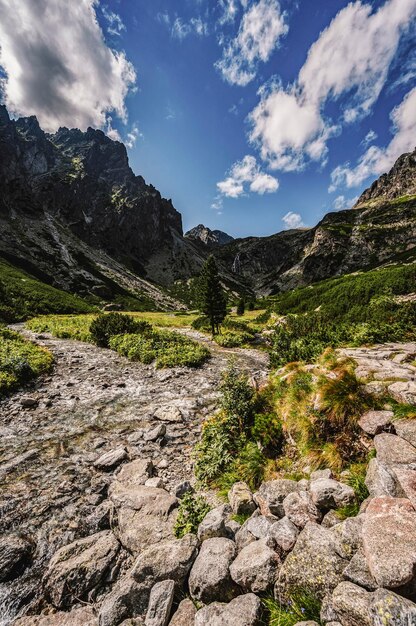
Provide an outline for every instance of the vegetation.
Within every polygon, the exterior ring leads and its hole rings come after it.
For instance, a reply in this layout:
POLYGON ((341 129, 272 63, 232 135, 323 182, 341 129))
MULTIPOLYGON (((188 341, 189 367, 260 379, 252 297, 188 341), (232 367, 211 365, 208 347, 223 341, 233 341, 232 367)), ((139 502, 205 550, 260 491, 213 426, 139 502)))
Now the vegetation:
POLYGON ((118 313, 101 314, 93 320, 89 328, 89 331, 93 342, 100 347, 109 347, 110 338, 116 335, 123 335, 127 334, 142 333, 151 329, 150 325, 144 321, 136 321, 131 316, 118 313))
POLYGON ((5 395, 33 379, 37 376, 48 371, 51 368, 53 359, 49 351, 26 340, 19 334, 4 327, 0 327, 0 397, 5 395))
POLYGON ((196 533, 199 525, 205 517, 210 509, 209 505, 204 498, 191 492, 187 492, 180 501, 177 519, 174 528, 174 533, 177 538, 181 538, 188 533, 196 533))
POLYGON ((367 470, 367 462, 365 463, 356 463, 351 465, 348 469, 348 473, 345 482, 353 488, 355 493, 355 501, 351 504, 336 510, 341 519, 358 515, 361 504, 370 495, 367 487, 365 481, 367 470))
POLYGON ((306 590, 300 590, 296 593, 293 593, 287 604, 281 604, 273 598, 266 598, 262 600, 269 617, 268 626, 294 626, 299 622, 313 621, 321 625, 320 615, 321 603, 313 594, 306 590))
POLYGON ((244 315, 245 309, 245 302, 244 298, 240 298, 238 301, 237 305, 236 310, 237 315, 240 316, 244 315))
POLYGON ((34 315, 56 313, 85 313, 95 310, 93 306, 76 296, 50 286, 44 283, 27 273, 16 268, 0 259, 0 321, 7 323, 25 320, 34 315))
POLYGON ((225 293, 221 285, 215 260, 212 254, 207 260, 202 269, 197 285, 197 295, 198 306, 202 314, 209 318, 212 334, 213 335, 219 332, 219 327, 226 316, 226 298, 225 293))

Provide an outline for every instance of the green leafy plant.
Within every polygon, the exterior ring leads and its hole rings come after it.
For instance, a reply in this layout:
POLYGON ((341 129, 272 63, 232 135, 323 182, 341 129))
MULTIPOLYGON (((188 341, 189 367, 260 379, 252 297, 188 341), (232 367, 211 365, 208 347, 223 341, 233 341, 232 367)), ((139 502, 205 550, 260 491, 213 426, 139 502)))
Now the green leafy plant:
POLYGON ((92 339, 94 343, 101 347, 109 347, 109 342, 111 337, 116 335, 144 333, 151 330, 151 326, 147 322, 141 321, 137 321, 131 316, 118 313, 101 314, 93 320, 90 326, 89 331, 92 339))
POLYGON ((302 621, 314 621, 321 625, 320 615, 321 603, 313 594, 306 590, 300 590, 291 594, 290 598, 286 604, 281 604, 273 598, 263 598, 263 604, 268 614, 269 618, 268 622, 269 626, 295 626, 296 623, 302 621))
POLYGON ((177 538, 180 538, 189 533, 196 533, 199 525, 208 513, 210 509, 209 505, 204 498, 191 492, 187 492, 180 501, 178 513, 174 528, 174 533, 177 538))

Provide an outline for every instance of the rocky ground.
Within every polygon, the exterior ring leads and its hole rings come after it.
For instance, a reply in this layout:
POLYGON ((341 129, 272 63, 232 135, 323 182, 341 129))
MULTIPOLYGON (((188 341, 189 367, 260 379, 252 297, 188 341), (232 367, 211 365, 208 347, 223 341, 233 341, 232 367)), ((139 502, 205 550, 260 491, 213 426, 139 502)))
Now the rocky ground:
MULTIPOLYGON (((197 536, 172 537, 178 501, 192 476, 191 449, 199 435, 201 420, 216 408, 218 379, 230 353, 215 346, 212 360, 200 370, 159 371, 126 361, 112 352, 84 344, 47 338, 36 338, 56 354, 56 366, 52 375, 30 390, 17 394, 0 406, 2 427, 0 578, 1 624, 21 626, 140 626, 261 626, 261 593, 273 593, 278 600, 286 600, 298 587, 310 589, 322 602, 321 622, 327 626, 413 626, 416 622, 416 486, 416 419, 395 419, 388 407, 362 415, 360 426, 374 441, 376 456, 369 464, 366 481, 370 494, 357 516, 340 522, 333 510, 353 502, 353 489, 333 479, 329 470, 322 470, 299 482, 282 479, 265 482, 254 495, 243 482, 235 484, 229 495, 229 503, 214 507, 200 525, 197 536), (232 519, 232 514, 251 514, 242 526, 232 519), (33 615, 12 621, 21 608, 33 615)), ((359 373, 369 392, 379 394, 385 386, 399 400, 416 404, 416 344, 391 344, 344 352, 357 360, 359 373)), ((260 380, 268 365, 263 352, 234 350, 238 363, 260 380)))

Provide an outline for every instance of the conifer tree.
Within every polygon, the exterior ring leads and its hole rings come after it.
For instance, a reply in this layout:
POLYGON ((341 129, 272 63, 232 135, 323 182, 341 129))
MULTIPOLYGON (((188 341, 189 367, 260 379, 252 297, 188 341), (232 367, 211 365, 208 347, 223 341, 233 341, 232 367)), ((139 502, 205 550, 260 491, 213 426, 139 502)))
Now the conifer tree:
POLYGON ((244 298, 240 298, 237 304, 236 313, 240 316, 244 315, 245 309, 245 302, 244 298))
POLYGON ((211 255, 207 260, 202 269, 198 282, 198 305, 201 312, 209 318, 213 335, 219 332, 219 327, 226 315, 226 296, 220 282, 217 266, 214 257, 211 255))

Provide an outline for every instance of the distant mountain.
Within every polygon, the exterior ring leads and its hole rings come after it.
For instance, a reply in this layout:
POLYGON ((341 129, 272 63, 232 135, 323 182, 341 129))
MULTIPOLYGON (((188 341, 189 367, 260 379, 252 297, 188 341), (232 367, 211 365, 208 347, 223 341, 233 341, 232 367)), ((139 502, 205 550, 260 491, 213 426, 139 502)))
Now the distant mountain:
POLYGON ((409 195, 416 195, 416 149, 411 153, 405 153, 399 157, 390 172, 382 175, 366 190, 362 193, 355 206, 356 208, 369 201, 381 198, 388 199, 393 199, 409 195))
POLYGON ((201 224, 185 233, 184 237, 195 241, 199 241, 206 245, 210 247, 215 247, 227 244, 234 240, 234 238, 226 233, 222 231, 218 230, 212 230, 205 226, 201 224))

